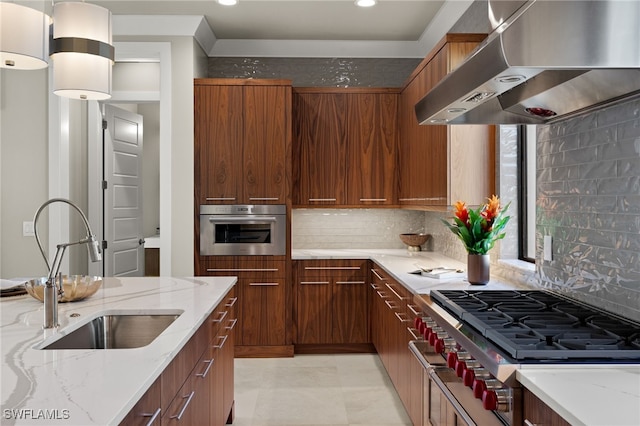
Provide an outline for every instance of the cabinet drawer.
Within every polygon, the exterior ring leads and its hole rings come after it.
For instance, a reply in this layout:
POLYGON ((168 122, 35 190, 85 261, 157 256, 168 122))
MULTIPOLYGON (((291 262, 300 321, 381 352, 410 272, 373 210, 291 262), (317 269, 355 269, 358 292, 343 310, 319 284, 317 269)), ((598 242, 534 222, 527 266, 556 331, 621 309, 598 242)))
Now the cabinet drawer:
POLYGON ((339 260, 327 259, 325 260, 304 260, 296 261, 296 269, 299 281, 311 277, 351 277, 361 280, 366 280, 367 274, 367 270, 368 260, 339 260))
POLYGON ((229 257, 225 256, 220 258, 210 259, 206 259, 201 262, 203 275, 212 276, 236 276, 245 278, 258 277, 286 278, 286 264, 285 260, 276 260, 271 257, 239 257, 241 256, 229 257))

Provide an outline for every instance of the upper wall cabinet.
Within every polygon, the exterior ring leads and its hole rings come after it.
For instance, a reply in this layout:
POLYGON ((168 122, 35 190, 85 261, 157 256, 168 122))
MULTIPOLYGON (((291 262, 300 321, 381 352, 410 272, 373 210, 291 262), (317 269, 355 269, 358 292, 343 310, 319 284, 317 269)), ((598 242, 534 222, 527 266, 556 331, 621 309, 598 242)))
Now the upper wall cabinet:
POLYGON ((455 125, 451 126, 419 125, 415 115, 414 106, 424 95, 461 62, 484 39, 485 35, 471 34, 448 34, 422 62, 409 78, 400 96, 399 135, 399 154, 400 166, 399 205, 413 208, 428 208, 448 206, 461 199, 471 205, 480 204, 495 191, 495 127, 480 125, 455 125))
POLYGON ((195 134, 195 193, 199 204, 288 204, 290 196, 291 130, 291 82, 286 80, 223 79, 196 79, 194 84, 195 112, 194 122, 195 134))
POLYGON ((396 204, 397 137, 398 89, 348 88, 296 88, 293 92, 293 202, 294 206, 357 207, 386 206, 396 204))

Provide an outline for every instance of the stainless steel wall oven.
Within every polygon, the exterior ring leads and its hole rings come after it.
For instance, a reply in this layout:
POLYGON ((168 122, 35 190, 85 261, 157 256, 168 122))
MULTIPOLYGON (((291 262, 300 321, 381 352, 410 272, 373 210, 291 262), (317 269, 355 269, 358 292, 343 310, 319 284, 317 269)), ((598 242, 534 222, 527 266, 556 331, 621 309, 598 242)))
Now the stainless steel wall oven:
POLYGON ((286 205, 200 205, 200 256, 221 255, 286 255, 286 205))

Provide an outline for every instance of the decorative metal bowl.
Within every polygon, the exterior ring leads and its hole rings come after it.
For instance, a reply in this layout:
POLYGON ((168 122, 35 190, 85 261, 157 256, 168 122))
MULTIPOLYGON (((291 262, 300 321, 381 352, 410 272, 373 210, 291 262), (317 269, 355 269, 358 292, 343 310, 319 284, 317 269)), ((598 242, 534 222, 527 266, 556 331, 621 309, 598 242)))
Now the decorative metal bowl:
MULTIPOLYGON (((58 302, 70 302, 82 300, 96 293, 101 286, 103 281, 103 277, 80 275, 62 275, 64 295, 58 295, 58 302)), ((41 277, 29 281, 25 283, 25 288, 30 295, 36 299, 42 302, 44 301, 44 288, 47 281, 47 277, 41 277)))
POLYGON ((407 234, 400 234, 400 238, 402 242, 408 246, 408 251, 421 251, 421 246, 427 242, 431 235, 427 234, 405 233, 407 234))

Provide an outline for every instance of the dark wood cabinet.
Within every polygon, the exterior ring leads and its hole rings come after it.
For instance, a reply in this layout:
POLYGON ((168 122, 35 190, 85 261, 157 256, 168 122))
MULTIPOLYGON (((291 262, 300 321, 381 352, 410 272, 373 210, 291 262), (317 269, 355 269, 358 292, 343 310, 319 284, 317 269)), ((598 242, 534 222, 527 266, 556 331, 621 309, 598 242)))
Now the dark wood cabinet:
POLYGON ((559 426, 569 426, 569 423, 550 407, 537 397, 537 396, 527 389, 523 387, 523 415, 525 420, 525 424, 559 426))
POLYGON ((408 79, 400 95, 399 108, 399 163, 399 203, 403 206, 448 206, 459 200, 464 200, 470 205, 480 204, 495 191, 495 126, 473 125, 440 126, 436 125, 419 125, 415 115, 414 105, 467 56, 486 36, 479 34, 448 34, 427 56, 408 79))
POLYGON ((331 347, 333 351, 364 351, 368 352, 372 351, 369 329, 369 301, 367 260, 301 260, 296 262, 295 269, 296 302, 295 307, 296 351, 311 351, 320 349, 319 345, 334 345, 324 347, 324 351, 331 347))
POLYGON ((237 308, 237 324, 235 328, 235 357, 249 356, 253 357, 284 356, 293 356, 293 349, 291 335, 291 310, 286 307, 291 305, 291 291, 287 285, 287 263, 283 256, 209 256, 200 261, 200 274, 211 276, 238 276, 238 282, 236 286, 238 299, 237 308))
POLYGON ((372 315, 371 330, 373 342, 401 400, 414 425, 421 425, 423 421, 424 386, 423 381, 423 369, 420 363, 412 354, 408 346, 409 341, 419 339, 418 331, 413 328, 414 317, 421 314, 412 302, 412 295, 410 291, 393 278, 373 262, 371 279, 372 315))
POLYGON ((230 79, 196 79, 194 85, 195 191, 198 204, 286 204, 290 199, 291 169, 291 82, 286 80, 230 79))
POLYGON ((223 425, 233 417, 234 396, 233 341, 231 330, 235 324, 235 287, 226 294, 220 303, 175 357, 120 424, 128 426, 143 425, 168 425, 191 424, 223 425))
POLYGON ((396 203, 396 192, 398 99, 399 93, 397 89, 348 88, 295 88, 293 95, 293 173, 294 185, 293 204, 300 206, 362 206, 391 205, 396 203))

